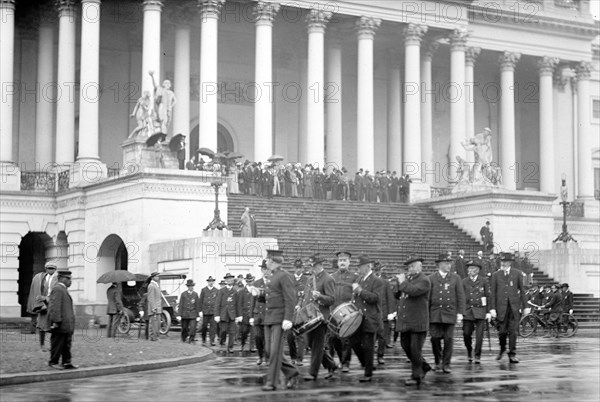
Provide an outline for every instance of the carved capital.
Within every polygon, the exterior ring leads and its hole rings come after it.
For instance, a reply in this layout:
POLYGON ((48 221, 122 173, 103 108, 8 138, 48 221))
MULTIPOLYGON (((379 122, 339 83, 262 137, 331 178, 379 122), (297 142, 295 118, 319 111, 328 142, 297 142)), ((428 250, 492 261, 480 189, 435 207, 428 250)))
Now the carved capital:
POLYGON ((201 17, 202 19, 209 18, 219 19, 221 9, 225 2, 225 0, 198 0, 198 6, 200 10, 201 17))
POLYGON ((555 57, 549 57, 545 56, 538 60, 537 64, 540 76, 547 75, 552 75, 556 66, 558 65, 559 61, 559 59, 555 57))
POLYGON ((514 71, 516 65, 520 59, 521 54, 516 52, 504 52, 499 58, 499 62, 501 66, 501 71, 514 71))
POLYGON ((572 78, 576 75, 574 70, 568 66, 561 66, 554 69, 554 73, 553 77, 554 85, 558 87, 561 90, 565 90, 567 83, 570 83, 572 78))
POLYGON ((581 62, 577 64, 575 68, 576 70, 576 76, 578 81, 587 80, 591 79, 591 73, 593 69, 593 67, 592 63, 585 61, 581 61, 581 62))
POLYGON ((465 51, 466 45, 469 35, 468 31, 464 28, 457 28, 449 35, 450 45, 451 51, 465 51))
POLYGON ((309 13, 306 17, 306 21, 309 32, 315 30, 320 31, 324 31, 326 27, 327 23, 328 23, 332 16, 331 12, 324 11, 316 9, 310 9, 309 13))
POLYGON ((168 3, 166 10, 167 17, 170 21, 170 22, 176 26, 185 25, 191 25, 193 22, 196 15, 195 10, 195 6, 193 1, 179 1, 177 2, 172 2, 168 3))
POLYGON ((272 24, 280 8, 280 4, 276 3, 267 2, 262 0, 259 0, 254 7, 254 15, 257 23, 263 23, 272 24))
MULTIPOLYGON (((15 10, 15 0, 0 0, 0 8, 5 9, 11 10, 15 10)), ((14 16, 14 13, 13 14, 14 16)))
POLYGON ((423 37, 429 28, 425 25, 419 25, 410 23, 404 30, 405 45, 420 45, 423 37))
POLYGON ((467 65, 473 66, 481 51, 481 48, 477 47, 467 47, 465 53, 465 61, 467 65))
POLYGON ((431 60, 438 49, 440 44, 437 40, 427 40, 423 45, 423 54, 425 58, 431 60))
POLYGON ((143 7, 146 8, 153 8, 157 7, 160 9, 162 9, 163 5, 163 1, 161 0, 143 0, 143 7))
POLYGON ((64 13, 73 13, 75 10, 75 0, 56 0, 55 3, 57 9, 59 14, 60 15, 64 13))
POLYGON ((362 16, 356 21, 355 27, 359 38, 364 37, 373 38, 377 30, 381 24, 381 19, 362 16))

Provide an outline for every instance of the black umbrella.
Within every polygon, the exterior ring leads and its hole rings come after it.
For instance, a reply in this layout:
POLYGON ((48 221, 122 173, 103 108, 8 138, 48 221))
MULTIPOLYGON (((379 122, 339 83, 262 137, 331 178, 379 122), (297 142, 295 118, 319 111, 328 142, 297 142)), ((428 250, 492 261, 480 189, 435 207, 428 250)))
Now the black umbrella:
POLYGON ((176 152, 181 150, 181 149, 185 148, 185 140, 186 136, 182 134, 178 134, 174 136, 173 136, 169 144, 169 146, 170 150, 176 152))
POLYGON ((213 151, 208 148, 201 148, 197 149, 196 153, 198 153, 202 155, 205 155, 211 158, 213 158, 215 154, 214 151, 213 151))
POLYGON ((228 157, 223 153, 217 153, 213 155, 213 159, 224 159, 228 157))
POLYGON ((227 154, 227 159, 234 159, 243 158, 244 156, 244 155, 238 152, 231 152, 227 154))
POLYGON ((119 282, 136 281, 136 275, 130 271, 124 270, 116 270, 114 271, 110 271, 102 275, 97 279, 97 283, 108 283, 119 282))
POLYGON ((272 156, 268 158, 268 161, 274 162, 276 161, 280 161, 284 160, 283 156, 277 155, 272 155, 272 156))
POLYGON ((150 147, 154 146, 157 142, 161 142, 165 140, 167 135, 164 133, 157 133, 148 138, 147 142, 146 140, 146 145, 150 147))

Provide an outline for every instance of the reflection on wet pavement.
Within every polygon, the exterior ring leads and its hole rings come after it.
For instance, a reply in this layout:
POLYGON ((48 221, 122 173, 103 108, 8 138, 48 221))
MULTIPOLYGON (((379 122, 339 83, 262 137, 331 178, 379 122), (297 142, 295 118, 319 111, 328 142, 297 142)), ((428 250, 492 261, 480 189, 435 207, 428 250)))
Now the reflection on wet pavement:
MULTIPOLYGON (((528 340, 518 343, 520 364, 509 364, 506 355, 501 362, 495 361, 495 351, 485 350, 481 365, 469 364, 459 342, 455 343, 452 374, 429 373, 421 390, 404 386, 402 381, 410 376, 410 366, 400 348, 387 349, 384 366, 378 366, 371 384, 357 382, 362 373, 354 356, 351 373, 337 373, 332 380, 320 379, 316 382, 299 383, 295 389, 264 393, 260 389, 267 366, 256 366, 256 354, 225 356, 219 348, 215 350, 217 358, 205 363, 153 371, 75 380, 2 387, 0 401, 130 401, 140 400, 183 401, 212 401, 219 400, 242 401, 337 401, 462 400, 485 401, 511 400, 542 401, 598 401, 600 397, 600 344, 597 338, 576 338, 565 340, 528 340)), ((308 356, 300 369, 303 375, 308 372, 308 356)), ((429 343, 425 345, 426 359, 432 360, 429 343)))

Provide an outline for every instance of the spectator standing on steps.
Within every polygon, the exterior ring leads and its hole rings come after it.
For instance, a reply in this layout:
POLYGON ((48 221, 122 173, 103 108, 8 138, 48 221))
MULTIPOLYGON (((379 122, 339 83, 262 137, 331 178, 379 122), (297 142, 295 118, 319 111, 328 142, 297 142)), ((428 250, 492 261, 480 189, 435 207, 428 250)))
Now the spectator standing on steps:
POLYGON ((240 230, 241 228, 241 237, 257 237, 256 222, 254 216, 250 211, 250 207, 246 207, 241 217, 240 230))

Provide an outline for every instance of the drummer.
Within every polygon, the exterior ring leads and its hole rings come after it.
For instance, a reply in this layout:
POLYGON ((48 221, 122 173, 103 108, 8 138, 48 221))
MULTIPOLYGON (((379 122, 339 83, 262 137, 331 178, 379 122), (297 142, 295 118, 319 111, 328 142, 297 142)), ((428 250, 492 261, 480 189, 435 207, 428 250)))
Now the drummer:
MULTIPOLYGON (((330 311, 332 312, 341 304, 351 302, 352 298, 352 283, 356 282, 357 278, 357 274, 349 271, 351 253, 343 250, 336 253, 337 259, 338 270, 332 274, 335 284, 335 299, 330 311)), ((340 338, 334 331, 330 331, 329 336, 329 352, 332 356, 336 353, 342 366, 342 372, 349 372, 351 356, 351 350, 348 338, 340 338)), ((362 360, 362 355, 358 357, 362 360)))
POLYGON ((312 277, 308 278, 308 282, 305 289, 304 299, 301 307, 305 307, 309 303, 315 303, 318 307, 324 319, 315 329, 307 333, 307 343, 311 350, 311 358, 309 374, 303 378, 307 381, 316 381, 321 363, 329 372, 323 377, 326 379, 331 378, 337 368, 336 364, 328 353, 324 353, 325 337, 327 330, 326 322, 329 318, 330 312, 330 306, 334 303, 335 283, 333 279, 324 269, 323 264, 325 260, 318 255, 314 255, 308 259, 313 272, 312 277))
POLYGON ((358 356, 363 355, 362 359, 365 363, 364 372, 364 376, 359 379, 360 382, 371 382, 373 371, 374 349, 375 335, 382 324, 381 311, 381 304, 379 295, 383 294, 383 284, 382 280, 372 273, 374 262, 368 255, 361 255, 358 262, 360 279, 352 284, 355 306, 363 311, 363 320, 360 326, 354 335, 350 338, 350 342, 358 356))

